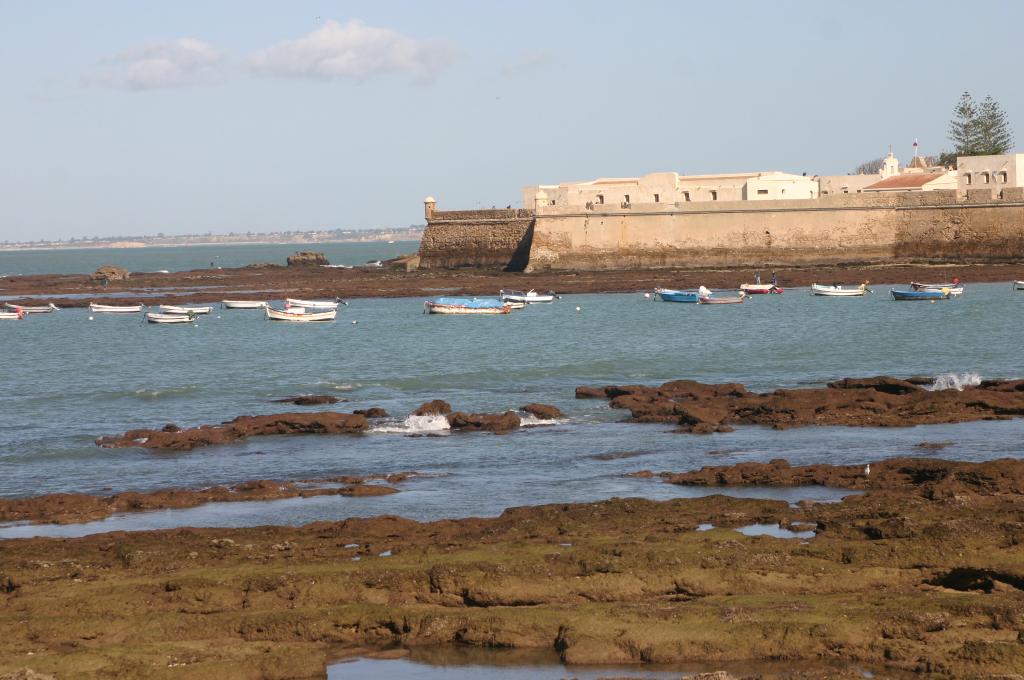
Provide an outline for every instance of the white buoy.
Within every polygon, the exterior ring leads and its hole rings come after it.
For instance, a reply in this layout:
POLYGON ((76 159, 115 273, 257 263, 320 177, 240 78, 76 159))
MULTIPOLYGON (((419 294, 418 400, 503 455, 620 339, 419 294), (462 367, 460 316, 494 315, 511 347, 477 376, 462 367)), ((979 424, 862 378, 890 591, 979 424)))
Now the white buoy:
POLYGON ((644 294, 643 292, 643 297, 646 299, 650 299, 651 295, 649 292, 645 292, 644 294))
POLYGON ((581 307, 577 305, 575 308, 575 309, 577 312, 581 312, 581 307))
POLYGON ((93 316, 89 316, 88 319, 89 320, 91 321, 95 319, 94 318, 93 316))
POLYGON ((353 320, 351 323, 354 325, 358 324, 358 320, 353 320))

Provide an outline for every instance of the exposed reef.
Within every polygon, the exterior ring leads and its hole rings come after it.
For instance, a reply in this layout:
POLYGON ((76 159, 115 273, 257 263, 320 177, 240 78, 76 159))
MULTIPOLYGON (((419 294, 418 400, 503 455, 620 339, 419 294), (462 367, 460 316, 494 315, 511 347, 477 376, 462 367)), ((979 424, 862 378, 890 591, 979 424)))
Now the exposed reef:
MULTIPOLYGON (((1024 499, 1019 492, 1024 461, 935 465, 936 461, 873 461, 870 476, 886 486, 833 503, 801 503, 715 496, 659 502, 633 499, 509 509, 497 518, 416 522, 391 516, 318 523, 298 528, 184 529, 0 542, 0 673, 27 667, 62 678, 187 675, 233 679, 323 677, 324 665, 348 648, 450 645, 554 650, 571 664, 671 663, 698 664, 769 661, 806 662, 872 669, 879 678, 902 670, 933 678, 1015 677, 1024 664, 1024 499), (744 535, 731 529, 754 524, 815 531, 810 539, 744 535)), ((847 480, 854 471, 815 466, 768 474, 767 480, 847 480)), ((806 672, 789 677, 834 678, 842 675, 806 672)), ((733 479, 733 473, 720 468, 712 479, 733 479)), ((756 479, 749 469, 739 480, 756 479)))
POLYGON ((705 384, 690 380, 671 381, 656 387, 637 385, 576 388, 576 398, 607 398, 612 407, 630 410, 632 422, 677 424, 681 432, 704 434, 731 430, 733 425, 763 425, 778 429, 808 426, 905 426, 1013 418, 1024 415, 1024 381, 989 380, 963 389, 931 390, 924 379, 902 379, 882 376, 873 378, 843 379, 829 383, 826 388, 781 389, 768 393, 754 393, 737 383, 705 384))

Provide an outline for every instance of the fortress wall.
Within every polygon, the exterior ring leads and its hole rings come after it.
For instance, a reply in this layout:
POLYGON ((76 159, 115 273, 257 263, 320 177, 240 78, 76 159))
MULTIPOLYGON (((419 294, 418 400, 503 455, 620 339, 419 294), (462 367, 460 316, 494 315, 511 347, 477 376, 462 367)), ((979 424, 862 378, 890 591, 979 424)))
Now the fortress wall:
POLYGON ((582 213, 576 208, 545 206, 538 209, 528 269, 603 269, 682 266, 735 266, 775 264, 820 264, 883 261, 897 259, 959 260, 965 259, 1002 260, 1024 258, 1024 192, 1006 188, 1001 199, 990 192, 972 192, 964 199, 952 191, 833 195, 814 199, 750 203, 745 201, 634 205, 628 209, 603 205, 582 213))
POLYGON ((462 211, 434 211, 427 220, 427 225, 419 247, 420 266, 424 268, 492 267, 518 271, 524 269, 528 261, 534 217, 533 211, 525 209, 489 209, 462 211))

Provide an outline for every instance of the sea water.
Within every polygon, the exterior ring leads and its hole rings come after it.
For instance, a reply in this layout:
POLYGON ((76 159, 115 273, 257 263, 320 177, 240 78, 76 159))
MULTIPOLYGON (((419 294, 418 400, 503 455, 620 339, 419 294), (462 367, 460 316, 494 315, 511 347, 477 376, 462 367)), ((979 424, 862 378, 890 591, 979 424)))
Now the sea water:
MULTIPOLYGON (((1016 378, 1024 373, 1019 350, 1024 298, 1002 283, 969 286, 964 298, 938 302, 893 302, 883 285, 866 298, 821 298, 796 288, 780 295, 754 297, 742 305, 712 306, 654 302, 639 294, 575 295, 507 315, 454 317, 423 314, 422 299, 356 299, 328 324, 268 323, 259 311, 216 310, 193 325, 146 325, 140 315, 101 315, 73 309, 0 324, 4 361, 0 382, 0 496, 17 497, 64 491, 108 493, 235 483, 251 479, 301 480, 340 475, 416 471, 423 474, 399 485, 403 493, 373 498, 322 497, 263 503, 216 504, 200 508, 128 515, 78 527, 12 527, 0 536, 182 525, 243 525, 287 523, 391 513, 418 519, 495 515, 512 506, 636 496, 664 499, 708 492, 625 475, 640 470, 681 472, 703 466, 786 458, 793 463, 862 463, 896 455, 926 455, 970 461, 1021 455, 1024 419, 902 428, 802 428, 784 431, 739 426, 734 432, 702 436, 673 433, 671 426, 627 424, 628 412, 611 409, 605 400, 575 400, 577 385, 656 384, 683 377, 706 382, 740 382, 755 390, 815 386, 843 376, 936 375, 939 387, 956 389, 984 378, 1016 378), (393 415, 362 436, 265 437, 187 452, 98 448, 93 439, 134 428, 219 423, 239 415, 309 410, 271 400, 297 394, 329 394, 347 401, 323 408, 347 411, 379 405, 393 415), (422 402, 439 398, 466 412, 498 412, 536 401, 555 405, 567 413, 564 421, 535 423, 511 434, 451 433, 439 419, 408 419, 408 414, 422 402), (917 448, 923 441, 949 443, 937 451, 917 448)), ((843 491, 812 488, 729 491, 796 501, 803 497, 840 498, 843 491)))

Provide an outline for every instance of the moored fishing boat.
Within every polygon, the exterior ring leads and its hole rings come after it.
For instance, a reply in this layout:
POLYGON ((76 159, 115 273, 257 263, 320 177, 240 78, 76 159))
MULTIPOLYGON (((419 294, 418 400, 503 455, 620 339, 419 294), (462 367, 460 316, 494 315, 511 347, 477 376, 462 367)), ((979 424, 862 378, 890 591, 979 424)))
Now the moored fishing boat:
POLYGON ((745 283, 740 285, 740 290, 748 295, 755 294, 780 294, 784 292, 782 288, 772 283, 764 284, 749 284, 745 283))
POLYGON ((1024 281, 1019 280, 1015 280, 1013 283, 1015 289, 1019 291, 1024 290, 1024 281))
POLYGON ((743 303, 747 296, 746 291, 741 291, 735 296, 723 296, 715 297, 714 294, 709 291, 706 295, 702 294, 699 298, 699 304, 734 304, 743 303))
POLYGON ((903 291, 891 289, 890 292, 894 300, 901 301, 928 300, 941 300, 948 299, 950 295, 949 289, 934 290, 930 289, 916 290, 907 290, 903 291))
POLYGON ((4 307, 15 312, 19 309, 28 314, 49 313, 61 309, 52 303, 50 303, 44 306, 33 306, 17 305, 10 303, 4 303, 4 307))
POLYGON ((964 289, 963 285, 958 277, 954 277, 950 283, 938 283, 934 284, 914 282, 910 283, 911 288, 916 291, 921 290, 948 290, 948 295, 955 296, 963 295, 964 289))
POLYGON ((323 322, 335 320, 337 313, 336 309, 318 312, 307 312, 303 307, 292 307, 282 310, 276 309, 268 305, 264 307, 267 320, 271 320, 297 322, 323 322))
POLYGON ((160 305, 159 310, 167 314, 178 315, 186 315, 190 314, 195 315, 199 315, 210 314, 213 308, 209 306, 195 306, 189 307, 185 306, 165 305, 160 305))
POLYGON ((654 292, 657 297, 666 302, 687 303, 698 303, 700 295, 698 291, 690 290, 680 290, 660 288, 656 288, 654 292))
POLYGON ((813 283, 811 287, 811 294, 818 296, 847 297, 864 296, 867 292, 871 292, 867 288, 867 281, 857 286, 850 286, 844 287, 838 284, 827 286, 813 283))
POLYGON ((137 313, 142 311, 144 305, 127 305, 123 306, 111 305, 106 305, 95 303, 90 303, 89 307, 90 311, 98 313, 137 313))
POLYGON ((313 309, 337 309, 340 304, 348 304, 339 298, 332 301, 323 300, 318 301, 288 298, 285 301, 287 307, 295 307, 313 309))
POLYGON ((222 300, 222 304, 225 309, 261 309, 267 306, 268 303, 263 301, 239 300, 222 300))
POLYGON ((520 302, 528 304, 547 303, 553 302, 557 295, 552 291, 542 294, 532 289, 526 292, 513 290, 507 290, 503 289, 499 291, 500 300, 506 302, 520 302))
POLYGON ((508 314, 511 310, 511 304, 498 299, 490 298, 472 298, 440 297, 433 300, 426 301, 424 305, 426 313, 435 314, 460 315, 481 315, 508 314))
POLYGON ((157 313, 149 312, 145 314, 146 322, 157 324, 191 323, 195 321, 195 314, 163 313, 157 313))
POLYGON ((0 320, 24 320, 27 316, 26 312, 21 309, 16 309, 16 311, 6 312, 0 312, 0 320))

